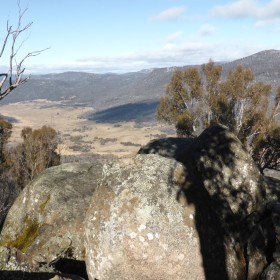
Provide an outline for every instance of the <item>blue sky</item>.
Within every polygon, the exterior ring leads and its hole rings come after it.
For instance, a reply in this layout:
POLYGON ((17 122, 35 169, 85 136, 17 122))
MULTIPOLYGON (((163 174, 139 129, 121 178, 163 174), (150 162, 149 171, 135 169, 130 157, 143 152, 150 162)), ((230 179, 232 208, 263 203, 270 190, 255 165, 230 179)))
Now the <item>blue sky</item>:
MULTIPOLYGON (((227 61, 239 58, 267 49, 280 49, 280 0, 217 0, 211 1, 191 0, 64 0, 21 0, 21 9, 28 8, 23 20, 23 24, 33 21, 33 25, 22 36, 23 43, 19 55, 49 47, 51 48, 39 56, 31 58, 26 62, 26 67, 29 72, 36 73, 42 73, 72 71, 82 71, 99 73, 110 72, 127 72, 150 68, 175 66, 206 63, 210 58, 216 61, 227 61)), ((17 0, 0 0, 1 5, 0 16, 0 46, 5 35, 6 21, 16 25, 18 15, 17 0)), ((0 61, 0 70, 4 68, 6 61, 4 55, 0 61)))

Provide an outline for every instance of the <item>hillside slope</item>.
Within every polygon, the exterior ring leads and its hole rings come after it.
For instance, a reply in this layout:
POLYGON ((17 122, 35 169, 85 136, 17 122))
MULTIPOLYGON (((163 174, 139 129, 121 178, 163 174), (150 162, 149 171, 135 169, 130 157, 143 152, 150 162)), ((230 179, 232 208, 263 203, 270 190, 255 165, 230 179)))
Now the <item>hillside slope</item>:
MULTIPOLYGON (((105 110, 109 108, 122 106, 126 104, 148 104, 148 109, 151 104, 156 104, 164 92, 175 67, 167 68, 149 69, 136 72, 121 74, 114 74, 110 73, 104 74, 99 74, 76 72, 69 72, 57 74, 35 75, 25 84, 17 89, 0 103, 4 104, 41 99, 45 99, 53 101, 63 101, 62 104, 68 106, 90 106, 97 110, 105 110)), ((280 85, 280 51, 274 50, 267 50, 227 63, 223 63, 224 75, 240 64, 246 67, 250 67, 255 74, 257 80, 272 84, 274 88, 280 85)), ((127 108, 132 108, 132 106, 127 106, 127 108)))

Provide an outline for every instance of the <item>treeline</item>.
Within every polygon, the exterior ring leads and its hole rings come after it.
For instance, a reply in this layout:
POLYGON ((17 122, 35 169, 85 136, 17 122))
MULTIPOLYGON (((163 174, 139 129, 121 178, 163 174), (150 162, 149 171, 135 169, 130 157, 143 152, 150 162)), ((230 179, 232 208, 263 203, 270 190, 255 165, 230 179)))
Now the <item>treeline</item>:
POLYGON ((261 172, 267 168, 280 170, 280 129, 279 125, 280 107, 280 87, 273 95, 271 85, 256 81, 253 72, 248 68, 237 66, 234 70, 230 72, 225 80, 221 80, 222 70, 222 66, 216 64, 211 61, 200 68, 195 67, 184 70, 176 70, 173 75, 157 110, 157 118, 161 121, 176 125, 178 136, 194 137, 200 134, 205 128, 214 123, 219 123, 229 127, 232 132, 236 134, 251 154, 261 172))
POLYGON ((22 189, 33 179, 44 170, 49 167, 59 165, 60 163, 60 155, 57 151, 60 141, 57 132, 52 128, 48 126, 44 126, 39 129, 33 129, 29 127, 24 128, 21 133, 22 143, 10 147, 8 144, 12 131, 12 124, 3 119, 0 119, 0 229, 9 208, 14 200, 22 189))

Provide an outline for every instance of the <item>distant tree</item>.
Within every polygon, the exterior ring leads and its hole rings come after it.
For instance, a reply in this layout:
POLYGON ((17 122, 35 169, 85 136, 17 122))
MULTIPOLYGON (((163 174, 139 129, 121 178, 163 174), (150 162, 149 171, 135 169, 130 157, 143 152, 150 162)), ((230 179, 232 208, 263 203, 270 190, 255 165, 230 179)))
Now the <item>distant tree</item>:
POLYGON ((5 148, 9 138, 10 138, 12 131, 12 124, 8 122, 2 118, 0 118, 0 162, 1 170, 3 170, 3 166, 5 163, 5 148))
POLYGON ((10 170, 7 160, 6 146, 11 135, 12 131, 12 124, 8 122, 2 118, 0 118, 0 232, 3 225, 5 218, 10 207, 19 192, 14 184, 10 170))
POLYGON ((7 57, 9 62, 8 69, 5 73, 0 73, 0 101, 4 98, 20 85, 24 84, 31 76, 23 76, 25 71, 24 63, 28 58, 36 56, 42 53, 45 49, 37 51, 33 51, 26 54, 22 57, 19 57, 19 51, 24 41, 19 41, 22 34, 30 28, 32 24, 32 22, 22 26, 22 20, 27 10, 28 9, 21 10, 20 1, 18 1, 18 11, 19 9, 18 22, 14 28, 7 20, 6 29, 6 33, 0 37, 4 38, 2 43, 0 46, 0 61, 3 57, 7 57))
POLYGON ((157 113, 158 120, 175 125, 178 135, 192 137, 199 135, 201 131, 213 123, 220 123, 228 126, 231 131, 235 133, 244 144, 252 155, 262 173, 265 168, 280 169, 280 137, 279 122, 277 122, 277 117, 280 113, 280 87, 278 90, 274 102, 270 102, 272 90, 270 85, 255 81, 254 74, 250 69, 239 66, 228 74, 227 78, 223 82, 221 78, 222 72, 222 67, 211 61, 202 65, 201 69, 195 67, 186 69, 185 71, 176 70, 173 75, 167 87, 165 95, 161 98, 157 113))
POLYGON ((1 231, 5 218, 8 212, 14 201, 19 194, 21 190, 19 186, 15 184, 14 177, 14 175, 11 169, 7 168, 7 165, 6 168, 2 169, 0 175, 0 231, 1 231))
POLYGON ((24 186, 33 179, 44 170, 49 167, 59 165, 60 163, 60 155, 57 150, 59 144, 59 140, 58 133, 52 128, 48 126, 43 126, 42 128, 33 130, 28 127, 23 129, 21 135, 23 143, 18 145, 10 154, 10 162, 16 177, 24 186))
MULTIPOLYGON (((27 9, 21 10, 20 5, 20 1, 18 0, 18 21, 14 28, 7 20, 6 27, 6 31, 1 32, 0 41, 0 65, 2 69, 5 69, 3 64, 7 62, 7 71, 0 72, 0 100, 1 100, 11 93, 14 89, 23 84, 31 77, 24 75, 25 69, 24 65, 27 59, 41 54, 46 49, 30 52, 20 57, 19 52, 24 42, 21 38, 21 35, 27 31, 31 26, 32 22, 22 26, 22 21, 27 9), (6 61, 3 63, 3 58, 6 61)), ((12 124, 11 124, 0 117, 0 232, 8 211, 24 183, 16 178, 15 179, 14 167, 11 163, 11 154, 7 152, 8 150, 6 146, 12 131, 12 124)))

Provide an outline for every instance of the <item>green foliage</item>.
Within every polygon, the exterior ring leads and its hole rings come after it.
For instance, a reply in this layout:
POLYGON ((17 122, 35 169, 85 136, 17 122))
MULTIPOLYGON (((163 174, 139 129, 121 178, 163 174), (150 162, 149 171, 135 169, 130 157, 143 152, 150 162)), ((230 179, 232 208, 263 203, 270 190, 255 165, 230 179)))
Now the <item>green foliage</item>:
POLYGON ((8 140, 11 135, 12 131, 12 124, 8 122, 2 118, 0 118, 0 163, 2 166, 0 167, 3 167, 3 165, 5 161, 5 145, 7 144, 8 140))
POLYGON ((253 158, 257 164, 261 171, 267 168, 278 170, 279 170, 280 166, 280 129, 279 127, 275 127, 271 129, 266 133, 260 133, 256 138, 254 143, 253 152, 253 158))
MULTIPOLYGON (((1 147, 1 152, 0 193, 0 200, 1 204, 0 211, 0 230, 8 211, 20 190, 31 180, 45 169, 51 166, 60 164, 60 155, 56 152, 59 142, 57 133, 54 129, 44 125, 42 128, 33 130, 30 128, 23 129, 21 134, 23 142, 12 149, 8 150, 6 146, 11 135, 12 125, 4 120, 0 119, 1 147)), ((37 221, 30 218, 26 218, 22 232, 15 238, 13 240, 7 237, 2 240, 3 246, 19 248, 22 252, 27 252, 29 247, 39 234, 43 225, 40 225, 37 221)), ((49 202, 50 196, 48 196, 44 202, 40 206, 39 212, 43 212, 49 202)))
POLYGON ((58 133, 52 128, 44 125, 42 128, 33 130, 29 127, 22 129, 21 135, 23 142, 15 147, 8 149, 6 145, 11 134, 12 125, 7 122, 0 119, 0 134, 2 131, 1 144, 1 165, 0 163, 1 171, 1 176, 8 176, 13 178, 9 178, 13 185, 22 188, 31 180, 40 173, 47 168, 53 166, 60 164, 60 156, 57 152, 57 150, 59 143, 58 133))
POLYGON ((23 140, 23 143, 19 145, 11 152, 10 157, 10 163, 16 178, 19 184, 21 183, 25 185, 44 170, 49 167, 59 165, 60 163, 60 156, 56 151, 59 143, 59 139, 56 131, 52 128, 47 126, 43 126, 42 128, 33 130, 29 127, 22 129, 21 136, 23 140))
MULTIPOLYGON (((30 128, 23 129, 21 134, 23 142, 15 147, 8 149, 7 144, 12 131, 12 125, 3 119, 0 119, 0 146, 1 150, 0 173, 0 231, 9 209, 21 190, 31 180, 45 169, 52 166, 60 164, 60 156, 57 152, 59 142, 58 133, 52 128, 44 125, 42 128, 33 130, 30 128)), ((40 207, 40 211, 44 211, 50 198, 49 196, 44 203, 40 207)), ((33 230, 31 226, 29 230, 33 230)))
POLYGON ((166 94, 161 99, 160 104, 157 110, 157 116, 158 120, 175 125, 178 135, 183 136, 194 137, 198 135, 212 123, 220 123, 229 127, 231 131, 235 133, 251 153, 261 171, 267 168, 280 169, 280 147, 279 124, 276 117, 280 114, 280 87, 273 103, 269 99, 272 93, 271 86, 263 83, 255 81, 253 72, 249 69, 238 65, 233 71, 229 72, 225 80, 221 79, 222 71, 222 67, 211 61, 209 63, 202 65, 201 69, 195 67, 187 69, 183 71, 177 70, 174 73, 166 90, 166 94))
POLYGON ((13 175, 6 160, 7 156, 6 145, 12 132, 12 124, 11 124, 2 118, 0 118, 0 231, 3 225, 5 217, 12 203, 19 193, 19 189, 15 185, 12 177, 13 175))

